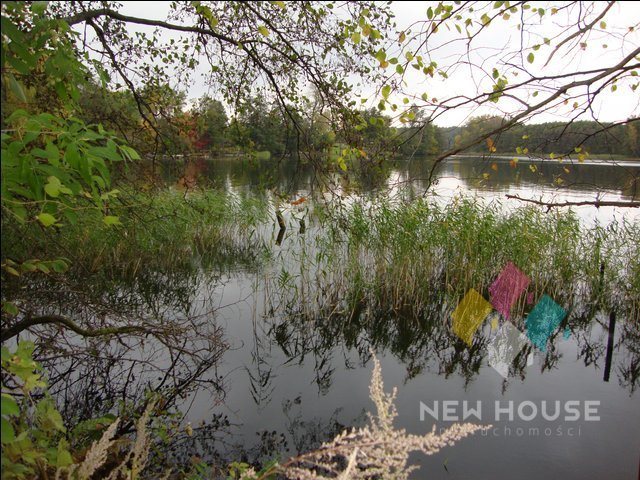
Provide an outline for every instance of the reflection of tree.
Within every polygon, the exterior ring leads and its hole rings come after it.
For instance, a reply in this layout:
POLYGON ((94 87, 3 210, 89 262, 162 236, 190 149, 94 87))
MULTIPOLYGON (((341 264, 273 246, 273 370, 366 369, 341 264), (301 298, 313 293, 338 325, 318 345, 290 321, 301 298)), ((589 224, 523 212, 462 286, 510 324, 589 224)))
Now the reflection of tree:
POLYGON ((192 272, 179 270, 169 274, 140 276, 132 283, 115 282, 105 278, 95 278, 90 283, 84 278, 68 278, 65 284, 50 280, 30 284, 19 292, 20 298, 30 298, 37 294, 38 302, 31 302, 33 313, 25 312, 27 316, 44 310, 71 318, 91 331, 106 325, 140 326, 140 332, 92 337, 86 337, 69 330, 49 325, 29 328, 29 336, 38 338, 37 358, 48 371, 50 391, 59 400, 64 418, 79 421, 115 410, 121 411, 129 405, 139 405, 148 390, 154 390, 163 393, 166 408, 171 408, 193 389, 206 388, 219 395, 219 378, 207 374, 227 348, 222 339, 223 333, 214 320, 215 307, 210 305, 196 311, 195 300, 199 284, 204 281, 216 281, 211 277, 204 278, 192 272))
POLYGON ((299 454, 318 448, 321 444, 330 440, 344 431, 347 427, 352 428, 356 428, 364 425, 366 417, 364 410, 358 417, 347 423, 343 423, 338 420, 343 409, 340 408, 335 409, 329 418, 325 419, 314 418, 310 419, 305 419, 304 410, 301 397, 297 397, 294 399, 286 399, 283 403, 283 412, 287 420, 286 430, 292 443, 294 449, 294 453, 299 454))
MULTIPOLYGON (((14 282, 3 282, 2 297, 23 305, 20 318, 3 321, 3 342, 6 335, 34 338, 37 343, 36 357, 48 372, 50 391, 59 402, 64 418, 71 422, 76 422, 112 411, 130 419, 132 405, 144 406, 145 395, 150 391, 162 392, 165 412, 175 408, 189 393, 203 388, 215 396, 222 395, 221 382, 213 369, 227 348, 223 338, 223 332, 216 322, 216 289, 222 284, 221 275, 233 267, 255 268, 259 263, 259 249, 230 237, 226 242, 221 240, 210 254, 204 250, 195 252, 187 258, 152 258, 143 272, 123 267, 101 270, 99 274, 87 276, 86 267, 81 261, 65 275, 34 277, 21 277, 14 282), (26 328, 28 319, 59 317, 59 321, 31 325, 26 328), (69 329, 66 320, 79 327, 69 329)), ((122 429, 133 427, 130 423, 123 422, 122 429)))
POLYGON ((270 353, 270 342, 267 341, 268 335, 266 335, 261 326, 254 319, 253 324, 253 339, 254 345, 251 352, 253 370, 245 366, 247 372, 249 377, 250 387, 250 393, 255 403, 259 408, 271 401, 271 396, 275 387, 271 384, 274 379, 274 366, 272 362, 272 357, 270 353))
POLYGON ((619 382, 622 387, 628 389, 631 396, 640 386, 640 325, 636 322, 631 321, 623 324, 621 334, 615 349, 616 353, 620 356, 617 367, 619 382))
POLYGON ((168 447, 163 449, 161 454, 165 456, 163 465, 170 464, 178 466, 189 464, 195 460, 204 462, 213 467, 214 472, 224 476, 228 471, 228 464, 234 461, 244 462, 259 468, 279 453, 299 454, 313 450, 342 432, 348 427, 358 427, 365 424, 366 418, 364 410, 355 418, 345 422, 340 421, 341 409, 335 409, 327 419, 311 418, 305 416, 301 397, 284 400, 282 407, 285 420, 282 430, 263 430, 256 432, 252 438, 244 438, 236 436, 238 425, 231 424, 227 416, 219 414, 214 415, 211 420, 193 427, 191 432, 176 435, 168 447))

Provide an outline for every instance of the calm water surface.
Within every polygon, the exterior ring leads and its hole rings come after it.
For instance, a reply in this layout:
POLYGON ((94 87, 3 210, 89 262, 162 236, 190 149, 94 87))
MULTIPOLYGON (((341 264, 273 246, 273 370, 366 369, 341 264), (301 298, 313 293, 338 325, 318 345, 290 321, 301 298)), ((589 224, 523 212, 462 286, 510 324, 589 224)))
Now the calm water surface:
MULTIPOLYGON (((207 461, 266 460, 307 451, 350 426, 362 425, 373 406, 368 391, 372 366, 370 351, 375 350, 381 361, 386 389, 398 387, 396 426, 420 435, 452 424, 448 418, 421 415, 421 403, 430 408, 448 401, 466 402, 482 416, 468 420, 494 426, 486 435, 477 434, 433 456, 414 455, 411 460, 423 467, 413 478, 450 479, 601 479, 637 479, 640 459, 640 320, 618 311, 613 330, 610 312, 586 305, 560 305, 569 310, 569 329, 554 335, 545 353, 530 346, 514 362, 506 380, 489 365, 487 346, 495 334, 490 321, 484 321, 470 349, 451 332, 450 315, 455 305, 443 303, 437 290, 419 318, 399 312, 391 313, 354 310, 335 315, 318 303, 326 289, 339 288, 340 274, 328 272, 328 280, 317 282, 321 239, 327 229, 310 213, 320 203, 368 202, 383 194, 393 201, 421 197, 428 188, 430 164, 405 159, 392 166, 367 168, 366 176, 350 171, 347 179, 338 176, 318 182, 310 170, 291 162, 258 163, 233 159, 162 162, 159 171, 169 187, 188 171, 237 196, 265 195, 272 201, 279 195, 287 229, 281 236, 271 209, 270 219, 250 232, 257 246, 264 245, 269 252, 261 261, 228 259, 222 271, 209 271, 194 255, 189 271, 171 272, 159 278, 139 271, 134 286, 110 285, 103 302, 126 310, 122 318, 147 312, 151 317, 209 319, 220 327, 229 348, 207 376, 222 383, 223 397, 202 391, 185 399, 181 406, 195 433, 183 438, 174 453, 184 462, 195 455, 207 461), (540 412, 545 401, 549 413, 571 401, 578 402, 580 418, 546 420, 540 412), (504 408, 512 404, 515 418, 495 417, 495 402, 504 408), (585 419, 585 401, 595 405, 597 420, 585 419), (290 201, 304 197, 313 199, 292 206, 290 201), (298 225, 301 217, 306 221, 304 233, 298 225), (533 407, 539 414, 527 421, 533 407)), ((461 195, 478 197, 483 203, 500 203, 507 209, 523 204, 505 195, 555 202, 592 200, 628 201, 640 199, 640 162, 625 162, 614 168, 593 159, 578 164, 521 160, 512 165, 509 158, 459 158, 442 163, 429 197, 444 204, 461 195)), ((78 379, 65 403, 92 402, 99 412, 104 392, 132 379, 132 371, 89 359, 92 374, 78 379)), ((579 207, 575 209, 583 225, 640 222, 638 209, 579 207)), ((127 355, 148 357, 153 366, 168 365, 170 360, 145 343, 138 351, 121 346, 127 355)), ((82 318, 70 309, 66 297, 54 293, 52 301, 61 313, 82 318)), ((160 379, 142 371, 134 376, 142 387, 160 379)), ((47 293, 35 286, 39 298, 47 293)), ((90 305, 85 314, 96 315, 90 305)))
MULTIPOLYGON (((471 407, 482 406, 482 423, 495 425, 485 436, 479 434, 431 457, 416 455, 414 459, 422 467, 414 478, 450 479, 537 478, 583 479, 587 478, 636 479, 638 475, 640 456, 640 331, 637 318, 618 318, 611 348, 607 347, 610 312, 597 312, 590 321, 569 333, 556 335, 548 352, 533 351, 526 364, 505 380, 489 365, 485 350, 470 353, 451 335, 445 323, 423 322, 408 325, 399 317, 382 321, 360 320, 350 327, 332 325, 322 318, 306 319, 273 310, 273 281, 285 270, 293 276, 303 275, 300 265, 301 252, 315 252, 313 224, 304 235, 290 227, 280 245, 276 245, 277 226, 273 223, 259 232, 276 252, 260 274, 234 270, 217 283, 200 286, 194 305, 219 305, 216 320, 222 326, 231 348, 226 352, 216 373, 224 379, 225 395, 223 404, 214 404, 209 395, 197 395, 184 405, 193 426, 215 423, 223 416, 230 420, 229 435, 217 435, 215 440, 197 436, 188 449, 206 457, 208 449, 232 449, 229 444, 240 444, 266 458, 276 450, 283 456, 310 448, 349 425, 363 424, 363 412, 374 407, 367 395, 372 366, 368 349, 373 346, 381 360, 386 388, 398 387, 398 426, 418 435, 452 423, 428 416, 420 420, 420 401, 428 405, 449 400, 468 401, 471 407), (580 420, 545 420, 540 414, 529 422, 517 416, 517 407, 525 401, 550 404, 580 401, 580 420), (495 419, 495 401, 504 406, 512 400, 516 414, 514 420, 495 419), (597 421, 585 421, 583 401, 597 402, 597 421)), ((522 203, 504 198, 508 194, 548 201, 613 200, 639 200, 640 163, 627 163, 615 168, 593 161, 560 164, 520 160, 514 168, 507 159, 455 158, 442 164, 435 190, 438 201, 447 202, 455 195, 475 195, 487 202, 501 202, 508 208, 522 203)), ((232 192, 244 193, 269 186, 272 190, 287 191, 292 199, 314 194, 309 173, 288 163, 275 167, 276 174, 267 175, 249 162, 220 160, 207 163, 200 172, 232 192)), ((423 195, 430 168, 416 161, 403 161, 377 175, 336 184, 322 191, 321 195, 360 198, 381 191, 390 197, 423 195)), ((636 209, 578 207, 576 211, 585 224, 606 224, 615 219, 639 220, 636 209)), ((301 216, 304 208, 285 208, 285 220, 293 226, 292 214, 301 216)), ((480 334, 491 337, 491 327, 485 322, 480 334)), ((167 180, 175 174, 167 170, 167 180)))

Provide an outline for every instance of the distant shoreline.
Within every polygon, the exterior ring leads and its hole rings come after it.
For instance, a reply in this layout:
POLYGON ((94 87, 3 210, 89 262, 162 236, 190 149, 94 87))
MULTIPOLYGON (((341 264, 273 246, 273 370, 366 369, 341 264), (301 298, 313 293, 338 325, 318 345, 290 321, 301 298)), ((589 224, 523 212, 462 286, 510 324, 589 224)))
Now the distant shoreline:
POLYGON ((614 165, 618 163, 629 164, 626 166, 636 166, 640 167, 640 158, 618 156, 614 155, 609 158, 601 158, 596 156, 587 158, 581 161, 576 158, 558 158, 526 156, 515 155, 513 156, 501 154, 473 153, 474 152, 459 154, 453 155, 447 158, 473 158, 484 157, 488 160, 511 160, 516 159, 525 162, 535 162, 556 163, 561 164, 565 163, 578 164, 595 165, 599 164, 614 165))

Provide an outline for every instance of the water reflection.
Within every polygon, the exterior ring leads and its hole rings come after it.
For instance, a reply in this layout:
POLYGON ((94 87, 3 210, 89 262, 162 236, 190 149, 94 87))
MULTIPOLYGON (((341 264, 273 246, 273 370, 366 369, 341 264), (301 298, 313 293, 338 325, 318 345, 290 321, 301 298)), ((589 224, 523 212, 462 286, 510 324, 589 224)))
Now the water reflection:
MULTIPOLYGON (((600 399, 603 421, 584 427, 586 440, 546 439, 475 439, 456 448, 446 470, 433 459, 419 459, 434 477, 467 478, 484 470, 486 476, 504 474, 504 462, 513 465, 524 479, 562 471, 563 478, 583 478, 600 473, 621 477, 636 472, 640 417, 636 396, 640 381, 640 327, 637 304, 627 300, 628 286, 603 299, 596 279, 554 271, 537 281, 535 294, 547 293, 570 312, 543 352, 528 344, 512 359, 505 380, 489 366, 489 345, 497 331, 487 320, 468 346, 451 331, 451 314, 467 286, 451 281, 454 251, 447 253, 446 244, 433 250, 433 262, 418 288, 403 292, 392 270, 372 281, 385 264, 401 263, 388 252, 383 263, 346 242, 331 246, 322 217, 313 216, 314 202, 286 208, 283 229, 275 221, 259 226, 255 243, 205 255, 185 251, 182 267, 125 275, 79 277, 59 290, 48 284, 30 284, 20 295, 41 298, 41 307, 95 323, 96 317, 136 318, 179 326, 169 346, 158 339, 138 339, 134 342, 82 343, 82 355, 74 355, 79 340, 69 336, 59 351, 44 359, 52 374, 53 393, 60 398, 68 418, 88 418, 120 401, 137 399, 149 388, 169 394, 194 426, 194 435, 181 435, 169 454, 178 465, 196 457, 224 466, 229 460, 259 462, 305 451, 332 437, 347 425, 359 425, 368 402, 371 348, 382 355, 386 384, 400 386, 398 404, 400 427, 422 434, 432 426, 417 422, 418 400, 477 399, 491 402, 497 399, 600 399), (267 263, 258 259, 262 245, 268 245, 274 256, 267 263), (613 445, 601 466, 599 454, 602 444, 613 445), (543 456, 549 465, 540 467, 543 456)), ((436 190, 447 201, 453 193, 475 192, 490 202, 511 193, 593 199, 596 193, 630 201, 638 198, 639 166, 568 165, 520 162, 513 168, 507 159, 454 159, 443 164, 436 190)), ((268 190, 275 207, 294 198, 345 195, 362 199, 381 193, 414 198, 423 195, 430 167, 426 162, 399 162, 364 172, 358 170, 315 183, 312 170, 293 162, 256 163, 249 160, 221 159, 201 162, 187 173, 233 193, 268 190)), ((163 182, 174 186, 187 172, 184 164, 164 163, 158 172, 163 182)), ((529 307, 523 302, 514 314, 514 325, 522 331, 529 307)), ((619 211, 601 209, 594 218, 585 213, 581 218, 607 222, 619 211)), ((489 272, 475 287, 485 294, 495 272, 489 272)), ((427 260, 425 255, 408 258, 405 267, 427 260)), ((592 270, 601 264, 594 251, 592 270)))
MULTIPOLYGON (((207 180, 210 185, 250 190, 271 189, 292 194, 317 188, 323 181, 339 185, 345 194, 366 195, 390 188, 409 187, 417 194, 425 191, 432 166, 429 160, 401 159, 374 165, 356 165, 351 171, 325 179, 319 178, 311 167, 290 159, 259 161, 248 158, 226 158, 206 159, 200 158, 192 160, 165 160, 157 165, 156 170, 160 180, 167 184, 173 184, 190 171, 192 176, 207 180)), ((622 161, 545 161, 523 158, 514 164, 512 159, 503 157, 471 157, 457 156, 445 160, 436 171, 436 178, 440 186, 448 181, 458 180, 448 186, 459 185, 470 191, 502 193, 523 190, 566 196, 573 194, 609 194, 624 200, 637 200, 639 195, 640 162, 622 161)))

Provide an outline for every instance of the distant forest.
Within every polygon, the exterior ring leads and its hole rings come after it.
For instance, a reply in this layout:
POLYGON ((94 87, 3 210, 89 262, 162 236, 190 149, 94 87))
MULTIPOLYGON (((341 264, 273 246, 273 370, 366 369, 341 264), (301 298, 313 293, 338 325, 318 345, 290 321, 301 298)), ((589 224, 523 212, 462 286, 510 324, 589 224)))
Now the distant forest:
MULTIPOLYGON (((523 125, 518 125, 489 140, 487 144, 478 146, 476 151, 493 151, 497 153, 552 154, 563 155, 577 150, 595 154, 602 154, 640 157, 639 121, 636 119, 624 125, 615 125, 591 121, 557 122, 523 125)), ((440 147, 446 149, 452 148, 480 134, 498 127, 504 119, 494 116, 475 117, 461 127, 438 128, 440 147)))
MULTIPOLYGON (((167 154, 172 155, 198 152, 216 154, 244 151, 267 151, 274 155, 282 155, 300 150, 327 152, 337 145, 352 145, 369 152, 391 152, 398 155, 422 158, 436 155, 460 145, 500 126, 504 119, 498 116, 481 116, 472 118, 463 126, 439 127, 425 121, 417 108, 406 122, 395 126, 391 118, 374 109, 353 112, 360 120, 360 126, 347 134, 332 124, 329 115, 310 99, 306 113, 294 119, 285 116, 277 105, 258 95, 239 107, 237 115, 230 118, 222 102, 205 95, 188 107, 185 95, 165 85, 147 85, 136 100, 129 91, 111 91, 100 88, 86 88, 81 95, 82 119, 88 123, 102 124, 106 128, 114 131, 140 152, 147 155, 167 154), (155 128, 151 129, 142 116, 155 118, 155 128)), ((547 154, 566 155, 575 151, 629 157, 640 157, 639 122, 635 119, 623 125, 611 125, 588 121, 560 122, 518 125, 473 147, 470 151, 484 153, 534 155, 547 154)))

